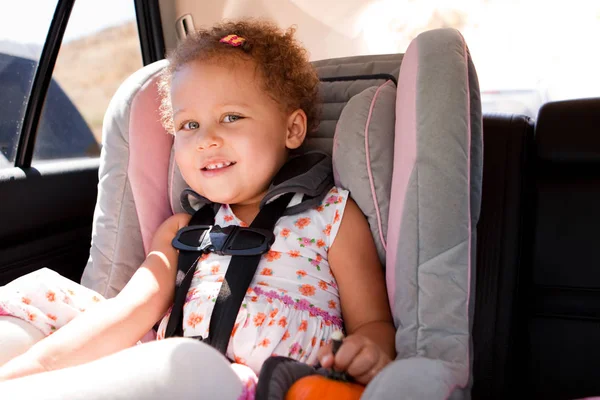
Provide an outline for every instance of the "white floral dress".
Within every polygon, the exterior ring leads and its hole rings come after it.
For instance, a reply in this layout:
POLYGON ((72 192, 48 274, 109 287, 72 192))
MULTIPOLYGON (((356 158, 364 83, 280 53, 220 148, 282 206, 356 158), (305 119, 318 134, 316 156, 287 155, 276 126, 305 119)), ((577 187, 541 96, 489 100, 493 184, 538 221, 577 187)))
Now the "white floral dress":
MULTIPOLYGON (((349 193, 345 190, 333 187, 320 205, 305 212, 280 218, 274 230, 276 239, 269 252, 262 257, 237 317, 226 355, 237 363, 245 364, 258 374, 265 359, 272 355, 286 356, 311 364, 316 364, 318 349, 325 344, 334 330, 343 330, 338 290, 335 279, 329 266, 327 254, 338 232, 349 193)), ((194 275, 184 308, 184 336, 207 336, 211 314, 231 257, 211 253, 202 256, 194 275)), ((216 216, 215 221, 219 226, 244 225, 233 213, 230 207, 223 205, 216 216)), ((162 340, 168 322, 169 312, 160 323, 157 338, 162 340)), ((301 200, 298 194, 290 201, 290 206, 301 200)))

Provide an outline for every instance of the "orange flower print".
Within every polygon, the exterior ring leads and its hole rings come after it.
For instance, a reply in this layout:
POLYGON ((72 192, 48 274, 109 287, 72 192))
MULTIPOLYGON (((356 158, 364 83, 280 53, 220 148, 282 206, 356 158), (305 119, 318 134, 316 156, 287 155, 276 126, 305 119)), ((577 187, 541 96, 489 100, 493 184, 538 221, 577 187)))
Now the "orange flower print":
POLYGON ((329 327, 330 325, 331 327, 332 323, 330 320, 326 320, 325 323, 325 325, 329 327))
POLYGON ((220 270, 220 265, 218 264, 216 264, 211 267, 211 274, 217 274, 220 270))
POLYGON ((75 296, 75 292, 74 291, 69 289, 69 290, 66 291, 72 296, 75 296))
POLYGON ((285 228, 281 230, 280 235, 283 237, 287 238, 289 235, 291 231, 289 230, 291 229, 285 228))
POLYGON ((327 236, 330 236, 332 226, 330 225, 332 224, 328 224, 324 230, 323 229, 323 233, 327 236))
POLYGON ((304 295, 305 296, 314 296, 316 290, 315 287, 309 284, 302 284, 299 289, 300 293, 304 295))
POLYGON ((325 207, 322 205, 320 205, 316 207, 316 209, 319 213, 320 212, 324 211, 325 207))
POLYGON ((54 302, 56 299, 56 295, 53 291, 49 290, 46 294, 46 297, 49 302, 54 302))
POLYGON ((287 254, 292 258, 296 258, 300 257, 300 252, 297 250, 289 250, 287 254))
POLYGON ((47 317, 52 320, 55 321, 57 320, 57 316, 56 316, 52 314, 49 313, 45 315, 47 316, 47 317))
POLYGON ((95 302, 99 302, 101 301, 99 297, 95 295, 92 297, 92 301, 95 302))
POLYGON ((287 329, 282 337, 282 341, 284 341, 288 339, 291 335, 290 335, 289 331, 288 332, 287 329))
POLYGON ((261 347, 266 347, 272 342, 267 338, 263 339, 263 340, 259 342, 258 346, 261 347))
POLYGON ((281 252, 269 250, 265 256, 266 257, 268 262, 272 262, 281 258, 281 252))
POLYGON ((320 239, 318 239, 317 243, 317 247, 320 248, 324 247, 326 244, 324 240, 320 239))
POLYGON ((328 307, 331 309, 336 309, 337 305, 337 303, 333 300, 329 300, 328 303, 328 307))
POLYGON ((323 290, 327 290, 328 286, 326 282, 322 280, 320 280, 319 283, 319 287, 323 290))
POLYGON ((224 276, 219 276, 216 281, 217 282, 221 283, 222 282, 224 281, 224 276))
POLYGON ((272 310, 269 315, 270 318, 275 318, 278 313, 278 308, 276 308, 272 310))
POLYGON ((260 275, 271 276, 273 274, 272 269, 268 268, 263 268, 260 274, 260 275))
POLYGON ((199 259, 199 261, 203 261, 207 259, 209 257, 210 253, 204 253, 206 254, 202 254, 199 259))
POLYGON ((264 281, 259 281, 261 282, 257 282, 257 285, 265 286, 269 286, 269 284, 268 283, 264 281))
POLYGON ((298 270, 296 271, 297 277, 298 279, 302 279, 303 277, 307 275, 306 271, 302 270, 298 270))
POLYGON ((229 215, 225 215, 224 217, 224 221, 226 222, 230 222, 234 219, 233 216, 229 215))
POLYGON ((233 337, 235 334, 239 326, 239 323, 235 323, 231 333, 231 337, 233 337))
POLYGON ((29 305, 30 303, 31 305, 31 301, 30 299, 26 297, 22 297, 21 301, 25 304, 29 305))
POLYGON ((302 321, 299 327, 299 331, 307 331, 307 320, 302 320, 302 321))
POLYGON ((309 225, 311 222, 310 218, 306 217, 302 218, 300 218, 296 220, 294 224, 300 229, 302 229, 309 225))
POLYGON ((253 296, 252 298, 251 296, 251 301, 253 302, 257 302, 258 300, 258 296, 253 296))
POLYGON ((31 322, 35 321, 37 317, 37 315, 32 313, 28 311, 27 312, 28 320, 31 322))
POLYGON ((340 217, 339 210, 336 210, 333 222, 336 223, 340 220, 340 217))
POLYGON ((187 321, 187 325, 193 328, 197 327, 195 326, 201 323, 203 319, 203 316, 192 312, 189 316, 187 321))
POLYGON ((242 221, 241 220, 239 226, 242 227, 248 227, 248 224, 242 221))
POLYGON ((313 336, 311 340, 311 343, 312 347, 315 347, 317 340, 316 336, 313 336))
POLYGON ((261 326, 263 325, 265 318, 266 320, 266 316, 264 313, 260 312, 254 317, 253 322, 256 327, 261 326))
POLYGON ((285 328, 287 325, 287 317, 284 316, 280 318, 278 322, 278 326, 285 328))
POLYGON ((245 365, 246 364, 246 360, 243 358, 236 356, 234 356, 234 359, 235 363, 241 364, 245 365))
POLYGON ((251 294, 253 290, 251 289, 253 288, 248 288, 246 292, 247 295, 251 294))
POLYGON ((269 321, 268 326, 273 326, 275 324, 275 320, 273 319, 269 321))

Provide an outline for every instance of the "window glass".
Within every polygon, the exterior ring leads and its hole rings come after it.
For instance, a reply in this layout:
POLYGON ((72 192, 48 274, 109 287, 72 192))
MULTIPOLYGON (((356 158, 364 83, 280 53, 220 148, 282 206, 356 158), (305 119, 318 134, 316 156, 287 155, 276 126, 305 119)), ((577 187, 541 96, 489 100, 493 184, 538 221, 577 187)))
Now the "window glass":
POLYGON ((48 92, 36 140, 33 163, 51 160, 81 157, 96 157, 100 154, 103 118, 110 100, 119 86, 126 78, 143 65, 133 0, 77 0, 71 14, 55 66, 51 85, 48 92))
POLYGON ((21 128, 35 73, 51 21, 58 1, 42 0, 0 0, 0 56, 0 168, 13 166, 21 128))

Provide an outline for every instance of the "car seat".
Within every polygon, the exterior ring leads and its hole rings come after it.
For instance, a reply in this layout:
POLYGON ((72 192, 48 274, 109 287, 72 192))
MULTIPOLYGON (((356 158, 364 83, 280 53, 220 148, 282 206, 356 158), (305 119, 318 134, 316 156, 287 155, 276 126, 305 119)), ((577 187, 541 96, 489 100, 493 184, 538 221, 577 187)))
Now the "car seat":
MULTIPOLYGON (((387 288, 396 328, 397 358, 373 379, 363 394, 364 399, 411 398, 444 399, 469 399, 472 382, 471 332, 473 311, 476 231, 481 199, 482 163, 482 119, 478 80, 466 43, 457 29, 443 28, 422 33, 412 41, 405 54, 350 57, 313 62, 321 79, 321 92, 324 103, 320 128, 306 142, 301 151, 319 149, 332 155, 336 184, 347 189, 367 217, 382 261, 386 269, 387 288)), ((154 232, 163 221, 175 212, 184 212, 178 197, 186 185, 173 162, 171 137, 160 124, 157 78, 168 61, 162 60, 143 67, 128 78, 119 88, 108 107, 104 122, 98 199, 94 216, 90 258, 81 283, 107 297, 113 297, 122 289, 144 258, 154 232)))

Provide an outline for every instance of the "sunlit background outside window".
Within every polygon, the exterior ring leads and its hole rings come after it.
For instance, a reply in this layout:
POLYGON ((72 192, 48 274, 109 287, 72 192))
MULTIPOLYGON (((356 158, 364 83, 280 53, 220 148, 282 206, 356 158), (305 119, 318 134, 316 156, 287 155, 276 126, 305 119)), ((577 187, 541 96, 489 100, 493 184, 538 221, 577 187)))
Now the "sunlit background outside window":
MULTIPOLYGON (((180 0, 175 7, 181 7, 181 15, 171 15, 173 21, 186 12, 191 12, 196 27, 211 24, 221 19, 248 16, 272 18, 285 28, 296 23, 299 39, 307 46, 313 60, 345 56, 404 52, 409 44, 420 32, 441 27, 454 27, 462 33, 470 49, 480 82, 484 112, 501 112, 525 114, 535 118, 542 103, 563 99, 600 96, 600 51, 596 42, 600 36, 600 0, 576 0, 556 2, 537 0, 473 0, 451 1, 416 0, 297 0, 275 1, 253 0, 227 0, 204 2, 180 0)), ((112 95, 123 80, 141 66, 141 60, 133 0, 77 0, 65 36, 54 77, 81 112, 97 139, 101 138, 102 117, 112 95)), ((0 53, 15 53, 38 60, 56 2, 48 0, 0 0, 0 53)), ((167 47, 171 48, 175 43, 167 38, 167 47)), ((162 6, 174 0, 159 0, 162 6)))

